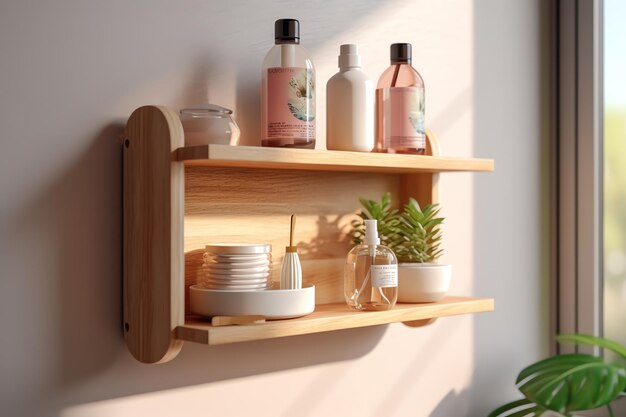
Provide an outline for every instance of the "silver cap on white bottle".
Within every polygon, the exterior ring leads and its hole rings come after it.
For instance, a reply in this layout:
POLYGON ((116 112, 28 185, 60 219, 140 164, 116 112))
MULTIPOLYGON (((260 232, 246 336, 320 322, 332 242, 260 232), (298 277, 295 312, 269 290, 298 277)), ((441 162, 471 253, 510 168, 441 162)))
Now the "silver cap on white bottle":
POLYGON ((340 69, 357 68, 361 66, 361 59, 358 53, 358 49, 357 45, 353 44, 344 44, 340 46, 340 54, 338 57, 338 65, 340 69))

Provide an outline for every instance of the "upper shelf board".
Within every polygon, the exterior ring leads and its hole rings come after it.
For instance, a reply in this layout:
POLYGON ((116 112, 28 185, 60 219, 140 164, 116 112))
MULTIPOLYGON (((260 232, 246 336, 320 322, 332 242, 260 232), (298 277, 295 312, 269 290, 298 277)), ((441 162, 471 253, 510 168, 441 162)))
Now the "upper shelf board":
POLYGON ((249 168, 282 169, 326 171, 373 172, 396 174, 451 172, 488 172, 494 170, 494 161, 490 159, 439 157, 432 156, 397 154, 351 152, 282 148, 243 146, 211 145, 177 148, 175 158, 179 161, 184 161, 186 165, 197 166, 249 168))

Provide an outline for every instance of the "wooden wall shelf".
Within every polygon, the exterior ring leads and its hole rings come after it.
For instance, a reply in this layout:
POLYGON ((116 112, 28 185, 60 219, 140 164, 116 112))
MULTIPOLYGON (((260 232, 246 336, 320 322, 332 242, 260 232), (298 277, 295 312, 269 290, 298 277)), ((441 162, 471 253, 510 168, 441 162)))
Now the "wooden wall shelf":
POLYGON ((409 325, 420 325, 427 324, 438 318, 448 316, 492 311, 494 307, 494 300, 486 298, 448 297, 437 303, 413 304, 398 303, 393 310, 377 312, 358 312, 349 310, 345 303, 337 304, 325 304, 317 306, 316 311, 309 315, 298 319, 270 321, 265 323, 235 326, 212 327, 209 322, 195 318, 188 318, 184 326, 177 327, 175 332, 176 338, 186 341, 212 345, 216 345, 275 338, 379 325, 400 322, 404 322, 409 325))
POLYGON ((367 172, 399 174, 471 171, 476 172, 494 171, 494 161, 489 159, 437 157, 432 156, 334 151, 279 148, 270 148, 246 146, 209 145, 205 146, 183 147, 176 150, 176 160, 184 161, 187 166, 227 167, 329 171, 367 172))
POLYGON ((385 192, 391 192, 393 204, 399 206, 413 196, 421 205, 438 202, 440 172, 493 171, 494 161, 486 159, 440 157, 437 138, 428 131, 426 156, 211 145, 185 148, 183 130, 177 113, 165 107, 143 106, 134 111, 127 123, 123 157, 124 197, 123 265, 124 331, 127 346, 134 357, 144 363, 168 362, 177 355, 185 341, 212 345, 353 328, 399 322, 414 326, 427 324, 440 316, 493 311, 494 299, 449 297, 438 303, 415 305, 398 303, 393 310, 380 312, 352 312, 343 302, 343 266, 350 247, 350 223, 357 218, 358 197, 377 199, 385 192), (306 317, 245 326, 213 327, 200 319, 185 316, 188 286, 199 283, 202 272, 202 254, 206 243, 226 242, 270 243, 273 247, 271 277, 275 282, 280 272, 282 250, 288 243, 289 215, 298 214, 297 238, 305 282, 316 286, 316 312, 306 317))

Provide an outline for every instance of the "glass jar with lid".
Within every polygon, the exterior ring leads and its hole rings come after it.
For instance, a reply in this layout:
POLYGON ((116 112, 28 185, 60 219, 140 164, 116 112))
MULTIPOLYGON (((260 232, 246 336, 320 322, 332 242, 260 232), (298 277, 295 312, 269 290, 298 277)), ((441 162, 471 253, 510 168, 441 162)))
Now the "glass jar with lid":
POLYGON ((195 146, 211 144, 233 145, 234 146, 239 144, 240 130, 236 122, 232 116, 232 110, 226 108, 218 105, 208 103, 193 106, 180 110, 180 116, 185 134, 185 146, 195 146))

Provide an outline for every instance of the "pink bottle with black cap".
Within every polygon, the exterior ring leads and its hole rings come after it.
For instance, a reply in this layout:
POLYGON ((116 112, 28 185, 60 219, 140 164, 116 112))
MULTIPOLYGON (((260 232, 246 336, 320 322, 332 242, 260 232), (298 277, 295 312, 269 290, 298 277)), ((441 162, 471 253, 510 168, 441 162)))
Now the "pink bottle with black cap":
POLYGON ((379 152, 421 154, 425 154, 425 104, 424 83, 418 72, 411 65, 412 59, 411 43, 397 43, 390 46, 391 65, 380 77, 376 92, 376 145, 375 150, 379 152))
POLYGON ((315 144, 315 103, 316 95, 314 66, 307 51, 300 44, 300 29, 299 21, 294 19, 280 19, 275 22, 275 45, 268 53, 263 61, 261 103, 262 145, 276 147, 314 148, 315 144))

